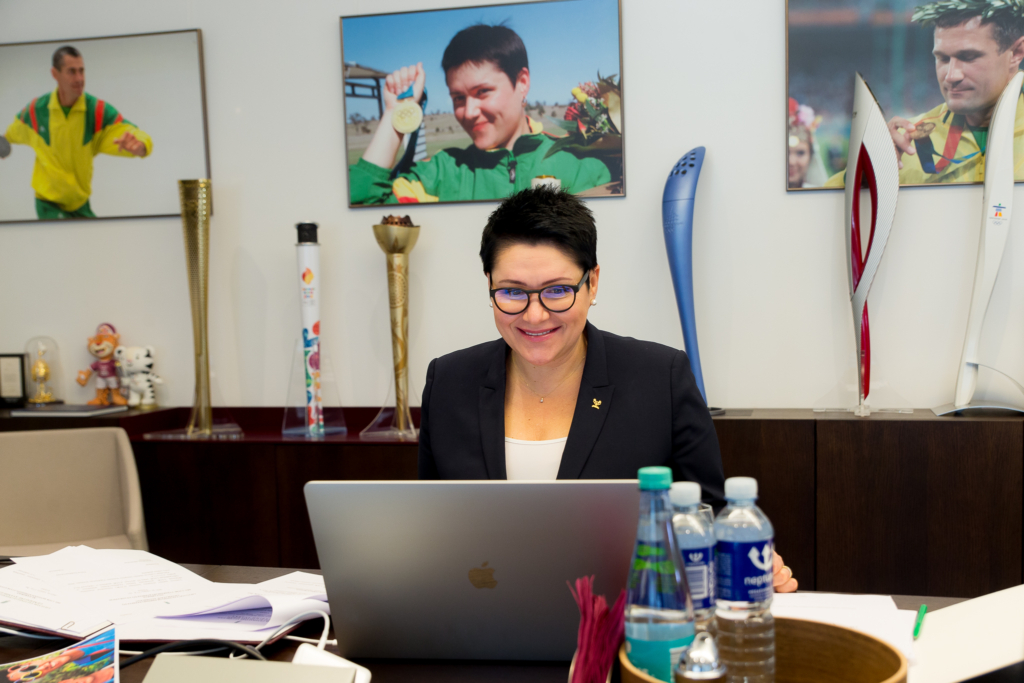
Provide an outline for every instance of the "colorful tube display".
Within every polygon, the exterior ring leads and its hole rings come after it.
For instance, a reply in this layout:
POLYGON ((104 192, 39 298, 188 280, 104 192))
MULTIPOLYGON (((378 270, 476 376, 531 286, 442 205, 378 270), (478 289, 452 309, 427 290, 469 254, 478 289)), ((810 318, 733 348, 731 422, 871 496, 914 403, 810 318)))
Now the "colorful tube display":
POLYGON ((306 390, 306 434, 312 438, 324 436, 324 427, 321 391, 320 364, 320 304, 318 292, 320 273, 319 245, 317 239, 317 223, 303 222, 296 225, 298 234, 297 255, 302 321, 302 332, 306 390))

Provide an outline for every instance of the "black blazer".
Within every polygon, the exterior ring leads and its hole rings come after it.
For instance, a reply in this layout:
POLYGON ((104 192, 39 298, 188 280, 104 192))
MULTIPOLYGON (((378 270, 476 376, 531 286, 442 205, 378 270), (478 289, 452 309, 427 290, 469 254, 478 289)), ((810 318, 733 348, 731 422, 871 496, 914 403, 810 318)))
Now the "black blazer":
MULTIPOLYGON (((665 346, 606 333, 587 323, 588 350, 577 402, 557 478, 635 479, 640 466, 664 465, 672 468, 675 480, 697 481, 702 485, 704 501, 720 506, 724 493, 724 478, 718 441, 710 414, 697 387, 685 352, 665 346)), ((439 357, 430 363, 423 395, 419 441, 419 475, 421 479, 505 479, 504 402, 508 346, 502 338, 439 357)))

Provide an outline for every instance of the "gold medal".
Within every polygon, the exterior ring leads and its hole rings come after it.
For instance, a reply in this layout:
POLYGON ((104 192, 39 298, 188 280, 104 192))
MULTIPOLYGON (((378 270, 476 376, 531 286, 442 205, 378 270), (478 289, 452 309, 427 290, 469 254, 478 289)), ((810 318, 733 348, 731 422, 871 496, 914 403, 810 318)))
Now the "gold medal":
POLYGON ((400 100, 392 114, 392 124, 395 130, 402 134, 408 134, 418 129, 423 119, 423 115, 421 107, 410 98, 400 100))
POLYGON ((929 137, 932 132, 935 128, 937 124, 930 122, 916 124, 915 130, 909 134, 912 140, 917 140, 929 137))

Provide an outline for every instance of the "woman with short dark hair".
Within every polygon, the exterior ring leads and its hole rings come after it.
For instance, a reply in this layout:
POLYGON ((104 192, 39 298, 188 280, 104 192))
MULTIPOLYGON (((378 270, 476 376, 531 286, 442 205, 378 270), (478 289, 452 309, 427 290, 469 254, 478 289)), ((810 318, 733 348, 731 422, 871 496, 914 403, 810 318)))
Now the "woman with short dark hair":
POLYGON ((586 321, 589 309, 597 304, 600 270, 596 255, 597 235, 592 214, 582 201, 563 191, 539 188, 512 195, 491 214, 482 236, 480 252, 496 323, 501 339, 443 356, 430 363, 424 392, 420 446, 420 476, 425 478, 474 479, 635 478, 638 467, 663 464, 672 468, 676 479, 700 482, 707 502, 721 503, 723 492, 722 466, 715 429, 682 350, 602 332, 586 321))
MULTIPOLYGON (((716 432, 683 350, 603 332, 587 321, 588 310, 597 304, 600 269, 596 255, 597 235, 592 214, 581 200, 565 192, 541 187, 513 194, 492 213, 483 232, 480 251, 499 339, 445 355, 430 362, 423 394, 419 443, 419 475, 421 479, 634 479, 640 466, 670 466, 674 479, 700 483, 704 501, 720 507, 724 493, 724 477, 716 432)), ((775 585, 777 591, 796 591, 797 583, 776 554, 775 585)), ((647 287, 635 288, 636 305, 644 305, 647 287)))
POLYGON ((387 76, 382 92, 385 110, 361 159, 349 168, 350 196, 352 204, 405 203, 499 199, 530 186, 533 178, 540 176, 556 177, 564 188, 575 194, 611 181, 610 170, 598 158, 577 156, 566 149, 548 155, 557 139, 543 132, 543 125, 527 116, 525 105, 530 86, 530 71, 525 45, 513 30, 504 26, 473 25, 458 32, 448 44, 441 62, 455 117, 474 143, 467 148, 447 148, 406 168, 391 169, 405 135, 395 129, 392 118, 402 94, 412 87, 412 101, 420 103, 425 87, 425 73, 421 63, 404 67, 387 76))

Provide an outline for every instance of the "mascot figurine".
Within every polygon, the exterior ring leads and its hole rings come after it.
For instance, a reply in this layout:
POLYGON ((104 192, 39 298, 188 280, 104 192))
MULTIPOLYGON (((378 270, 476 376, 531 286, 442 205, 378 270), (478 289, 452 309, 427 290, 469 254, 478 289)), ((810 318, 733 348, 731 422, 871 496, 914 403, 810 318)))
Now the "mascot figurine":
POLYGON ((144 410, 157 408, 155 389, 155 384, 163 384, 163 380, 152 371, 154 360, 154 350, 153 346, 139 347, 130 347, 118 346, 115 351, 115 358, 120 370, 124 385, 128 390, 128 406, 137 407, 144 410))
POLYGON ((77 379, 78 384, 85 387, 94 371, 96 374, 96 397, 88 402, 89 405, 126 405, 127 401, 120 392, 117 366, 114 357, 114 351, 118 345, 119 337, 114 326, 108 323, 103 323, 98 326, 95 336, 88 339, 88 346, 89 352, 98 359, 91 364, 89 369, 79 371, 77 379))

